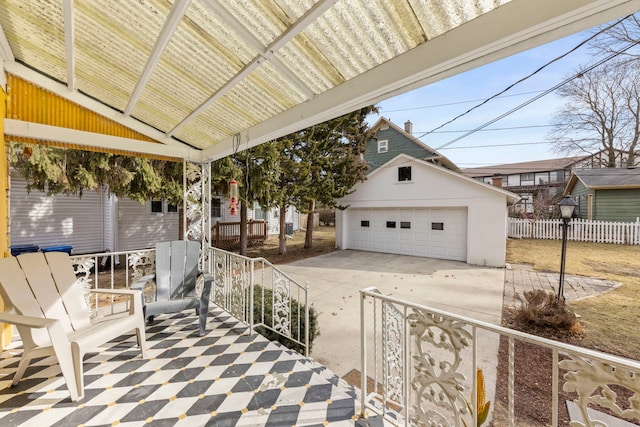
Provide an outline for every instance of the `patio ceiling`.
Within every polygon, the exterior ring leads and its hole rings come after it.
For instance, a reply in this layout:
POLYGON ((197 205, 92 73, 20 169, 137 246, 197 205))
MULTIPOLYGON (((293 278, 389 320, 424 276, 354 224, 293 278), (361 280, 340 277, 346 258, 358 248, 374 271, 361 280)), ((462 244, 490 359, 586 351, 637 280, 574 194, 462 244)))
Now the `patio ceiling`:
MULTIPOLYGON (((5 71, 35 84, 158 141, 163 145, 117 139, 99 142, 106 148, 158 153, 200 161, 219 158, 337 116, 381 100, 627 14, 640 10, 640 0, 279 0, 268 1, 206 0, 80 0, 0 0, 0 56, 5 71)), ((5 134, 40 139, 50 138, 53 132, 75 144, 87 139, 86 135, 27 123, 9 117, 5 119, 5 134)))

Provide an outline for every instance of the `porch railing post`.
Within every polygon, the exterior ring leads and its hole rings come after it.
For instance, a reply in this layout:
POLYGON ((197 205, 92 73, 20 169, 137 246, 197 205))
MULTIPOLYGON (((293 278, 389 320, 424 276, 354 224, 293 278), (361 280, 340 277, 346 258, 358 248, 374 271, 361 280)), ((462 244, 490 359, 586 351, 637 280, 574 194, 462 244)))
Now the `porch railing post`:
POLYGON ((249 326, 252 331, 254 327, 254 287, 255 277, 254 272, 255 268, 255 264, 254 260, 251 260, 250 265, 250 273, 249 296, 249 326))
POLYGON ((308 357, 309 355, 309 333, 310 329, 309 324, 309 284, 307 281, 305 284, 305 327, 304 331, 305 335, 305 356, 308 357))
POLYGON ((367 368, 366 363, 367 359, 366 344, 366 337, 367 331, 365 319, 365 302, 366 295, 361 289, 360 294, 360 321, 361 355, 361 407, 360 416, 364 418, 366 415, 366 406, 367 384, 366 380, 367 376, 367 368))

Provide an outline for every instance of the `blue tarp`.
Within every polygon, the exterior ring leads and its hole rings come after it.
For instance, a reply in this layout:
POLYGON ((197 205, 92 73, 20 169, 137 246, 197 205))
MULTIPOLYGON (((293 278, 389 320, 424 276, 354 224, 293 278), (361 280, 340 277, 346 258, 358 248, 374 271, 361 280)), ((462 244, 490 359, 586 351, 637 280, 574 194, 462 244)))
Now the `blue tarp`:
POLYGON ((65 252, 71 255, 72 250, 72 246, 64 245, 57 245, 55 246, 49 246, 40 248, 42 252, 65 252))
POLYGON ((23 253, 36 252, 40 249, 37 245, 13 245, 15 246, 10 246, 11 256, 15 256, 19 255, 23 253))

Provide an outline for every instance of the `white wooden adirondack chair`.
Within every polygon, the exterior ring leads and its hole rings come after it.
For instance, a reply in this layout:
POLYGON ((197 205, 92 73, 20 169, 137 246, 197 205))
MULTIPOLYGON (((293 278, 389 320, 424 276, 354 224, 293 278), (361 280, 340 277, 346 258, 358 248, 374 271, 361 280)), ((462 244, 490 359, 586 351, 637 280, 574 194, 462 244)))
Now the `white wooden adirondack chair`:
POLYGON ((213 277, 200 271, 199 264, 200 243, 196 241, 177 240, 157 243, 155 253, 155 273, 145 276, 138 280, 132 285, 132 289, 143 289, 149 298, 145 303, 145 318, 152 322, 156 315, 166 313, 174 313, 193 308, 199 315, 199 333, 202 337, 205 333, 209 303, 210 291, 213 277), (199 277, 203 279, 201 293, 196 292, 196 284, 199 277))
POLYGON ((0 292, 7 307, 6 312, 0 314, 0 322, 12 324, 17 327, 24 347, 24 351, 11 385, 16 385, 23 375, 31 359, 51 355, 57 357, 72 400, 80 400, 84 397, 83 357, 88 352, 96 351, 99 346, 119 336, 135 329, 142 356, 146 358, 146 346, 141 292, 137 290, 86 290, 77 285, 73 267, 68 254, 61 252, 29 253, 0 260, 0 292), (129 311, 92 320, 85 298, 86 292, 127 295, 129 311))

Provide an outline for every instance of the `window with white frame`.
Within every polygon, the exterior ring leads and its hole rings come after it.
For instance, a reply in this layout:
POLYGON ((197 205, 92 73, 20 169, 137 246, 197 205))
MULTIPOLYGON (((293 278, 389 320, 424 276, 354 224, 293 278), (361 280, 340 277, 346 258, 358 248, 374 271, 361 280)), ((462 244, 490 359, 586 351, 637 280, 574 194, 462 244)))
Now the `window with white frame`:
POLYGON ((254 214, 253 219, 258 220, 267 220, 267 211, 263 209, 262 208, 258 202, 254 203, 254 214))
POLYGON ((388 140, 379 140, 377 143, 377 149, 378 153, 386 153, 388 150, 388 140))
POLYGON ((535 183, 535 174, 533 173, 524 173, 520 175, 521 183, 521 185, 534 185, 535 183))

